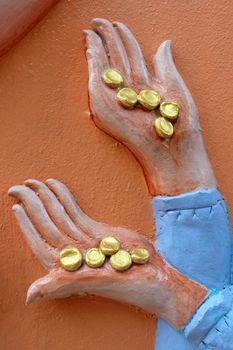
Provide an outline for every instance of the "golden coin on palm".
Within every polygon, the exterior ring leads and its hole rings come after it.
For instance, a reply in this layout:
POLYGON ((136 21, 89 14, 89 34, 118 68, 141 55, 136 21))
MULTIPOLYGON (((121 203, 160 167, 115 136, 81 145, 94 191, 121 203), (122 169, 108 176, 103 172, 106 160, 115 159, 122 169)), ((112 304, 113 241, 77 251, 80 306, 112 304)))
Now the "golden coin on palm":
POLYGON ((60 251, 60 263, 63 268, 68 271, 74 271, 81 267, 83 259, 82 254, 78 248, 74 247, 67 247, 60 251))
POLYGON ((103 253, 103 254, 108 255, 112 255, 116 253, 120 248, 121 245, 119 240, 112 236, 107 236, 109 237, 105 237, 100 243, 100 248, 103 253))
POLYGON ((132 260, 130 254, 126 251, 122 249, 120 249, 116 254, 112 255, 110 259, 110 263, 113 268, 118 271, 124 271, 128 269, 129 269, 132 264, 132 260))
POLYGON ((172 121, 175 121, 177 119, 179 112, 179 107, 177 103, 173 102, 162 102, 160 106, 160 112, 162 116, 172 121))
POLYGON ((144 264, 148 262, 150 258, 150 254, 148 250, 144 248, 136 248, 131 251, 131 257, 133 262, 137 264, 144 264))
POLYGON ((117 94, 117 101, 126 108, 132 108, 136 105, 138 98, 137 94, 133 89, 129 88, 122 88, 117 94))
POLYGON ((106 85, 107 85, 111 88, 116 88, 120 87, 123 83, 123 78, 119 72, 117 70, 113 69, 108 69, 103 73, 102 78, 106 85))
POLYGON ((159 105, 160 101, 160 96, 156 91, 152 90, 141 90, 138 96, 138 101, 145 109, 152 110, 156 108, 159 105))
POLYGON ((91 248, 86 252, 85 261, 88 266, 93 268, 97 268, 103 265, 105 261, 105 256, 99 248, 91 248))
POLYGON ((174 132, 173 126, 172 123, 167 120, 163 117, 160 117, 155 120, 155 128, 158 135, 163 138, 168 138, 172 136, 174 132))

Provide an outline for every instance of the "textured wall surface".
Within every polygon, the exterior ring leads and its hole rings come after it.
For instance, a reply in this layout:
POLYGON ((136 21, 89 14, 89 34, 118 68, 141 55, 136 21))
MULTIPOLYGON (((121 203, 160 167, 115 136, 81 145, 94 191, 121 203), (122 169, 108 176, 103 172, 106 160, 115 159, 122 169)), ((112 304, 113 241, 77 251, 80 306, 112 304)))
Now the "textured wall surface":
POLYGON ((136 161, 125 148, 96 128, 89 116, 87 89, 87 73, 82 30, 89 27, 92 17, 102 17, 125 22, 136 36, 141 44, 149 66, 154 51, 163 40, 172 38, 175 58, 179 69, 192 92, 199 109, 204 137, 220 188, 228 203, 232 219, 233 213, 233 174, 232 69, 233 50, 232 39, 233 24, 232 15, 233 5, 226 1, 177 1, 167 0, 119 1, 62 0, 50 12, 46 18, 0 61, 0 198, 1 204, 0 277, 0 335, 2 348, 9 350, 45 350, 62 350, 70 348, 81 350, 123 349, 152 350, 155 330, 154 318, 128 306, 95 298, 86 299, 75 297, 68 299, 38 303, 28 306, 24 305, 27 288, 37 278, 46 273, 33 256, 23 238, 11 212, 12 199, 7 197, 7 190, 10 186, 32 177, 43 180, 49 177, 58 178, 69 186, 85 211, 96 219, 115 225, 126 226, 141 231, 152 238, 154 229, 151 206, 142 172, 136 161))

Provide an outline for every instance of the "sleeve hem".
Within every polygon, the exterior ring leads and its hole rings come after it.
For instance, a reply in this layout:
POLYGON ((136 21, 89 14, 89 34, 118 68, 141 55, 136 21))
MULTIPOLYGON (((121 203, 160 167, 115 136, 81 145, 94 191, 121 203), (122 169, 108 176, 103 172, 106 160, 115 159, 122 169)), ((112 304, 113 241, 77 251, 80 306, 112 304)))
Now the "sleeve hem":
POLYGON ((192 192, 190 192, 176 196, 170 197, 164 196, 157 196, 152 199, 152 204, 156 211, 163 211, 163 212, 172 210, 195 209, 209 207, 214 205, 223 200, 223 197, 217 189, 203 189, 192 192))
POLYGON ((195 313, 193 317, 186 326, 184 330, 184 333, 189 342, 195 347, 196 347, 203 341, 210 331, 226 313, 228 313, 231 308, 232 304, 232 294, 230 288, 227 288, 217 293, 213 292, 199 308, 195 313))

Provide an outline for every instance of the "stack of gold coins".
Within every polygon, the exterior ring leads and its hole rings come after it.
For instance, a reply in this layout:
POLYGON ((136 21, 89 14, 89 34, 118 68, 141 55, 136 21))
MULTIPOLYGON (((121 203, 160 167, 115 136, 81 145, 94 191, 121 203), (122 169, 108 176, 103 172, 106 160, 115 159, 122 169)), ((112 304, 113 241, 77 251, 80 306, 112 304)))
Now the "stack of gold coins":
POLYGON ((60 263, 63 268, 68 271, 74 271, 80 268, 82 264, 83 259, 82 254, 78 248, 74 247, 67 247, 69 248, 64 248, 64 249, 60 251, 60 263))
POLYGON ((155 127, 156 131, 160 137, 164 138, 168 138, 172 136, 174 132, 174 130, 173 126, 171 122, 175 122, 178 117, 179 111, 179 107, 177 103, 173 102, 169 102, 165 101, 160 104, 160 114, 163 116, 158 118, 155 121, 155 127))
MULTIPOLYGON (((92 268, 97 268, 103 266, 106 259, 106 256, 110 256, 110 264, 112 268, 118 271, 125 271, 131 267, 132 263, 139 264, 144 264, 148 262, 150 257, 150 253, 147 249, 139 247, 132 250, 131 254, 125 250, 121 249, 121 245, 120 241, 116 238, 112 236, 108 236, 103 239, 100 244, 99 248, 94 247, 87 250, 85 257, 85 261, 88 266, 92 268)), ((66 247, 60 251, 60 263, 63 268, 68 271, 75 271, 81 267, 83 260, 82 254, 78 248, 74 247, 66 247)))
POLYGON ((119 89, 116 98, 117 100, 123 107, 131 109, 138 103, 145 109, 150 111, 154 110, 159 106, 161 116, 156 119, 154 123, 155 129, 158 135, 162 138, 169 138, 173 135, 174 131, 173 126, 170 121, 175 122, 178 117, 179 111, 179 107, 177 103, 168 101, 160 102, 161 99, 159 93, 153 90, 149 89, 145 89, 140 91, 138 95, 136 91, 130 87, 123 87, 124 80, 121 74, 115 69, 110 68, 105 70, 102 76, 103 82, 111 88, 119 89))

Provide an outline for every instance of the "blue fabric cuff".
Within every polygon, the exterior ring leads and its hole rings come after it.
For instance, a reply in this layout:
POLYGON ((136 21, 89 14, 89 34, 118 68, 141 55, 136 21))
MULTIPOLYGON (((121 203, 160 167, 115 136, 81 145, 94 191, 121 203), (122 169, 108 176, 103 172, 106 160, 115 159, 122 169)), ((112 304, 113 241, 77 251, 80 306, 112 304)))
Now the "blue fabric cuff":
POLYGON ((205 338, 200 344, 197 349, 200 350, 233 350, 233 310, 231 307, 231 310, 221 318, 219 322, 214 326, 205 338))
POLYGON ((210 295, 207 300, 203 303, 195 313, 193 317, 184 330, 184 333, 189 342, 191 343, 194 348, 198 346, 203 341, 210 331, 218 322, 223 316, 229 312, 232 306, 233 298, 232 293, 228 287, 220 292, 210 295))
POLYGON ((220 201, 224 199, 218 190, 214 189, 201 189, 201 190, 190 192, 176 196, 171 197, 163 196, 158 196, 153 198, 152 206, 157 211, 183 210, 186 209, 198 209, 206 207, 210 207, 217 204, 220 201))

